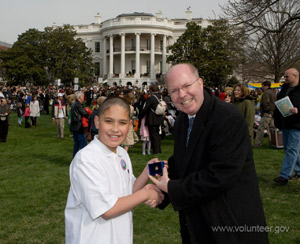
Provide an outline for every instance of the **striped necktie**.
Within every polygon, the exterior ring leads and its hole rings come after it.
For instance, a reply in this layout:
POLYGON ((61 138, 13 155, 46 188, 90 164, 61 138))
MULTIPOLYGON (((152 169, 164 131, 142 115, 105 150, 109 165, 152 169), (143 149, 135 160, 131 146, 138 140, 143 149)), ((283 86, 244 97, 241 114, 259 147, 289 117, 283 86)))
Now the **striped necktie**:
POLYGON ((189 125, 187 133, 187 140, 186 145, 188 145, 190 134, 192 130, 193 125, 195 117, 191 117, 189 120, 189 125))

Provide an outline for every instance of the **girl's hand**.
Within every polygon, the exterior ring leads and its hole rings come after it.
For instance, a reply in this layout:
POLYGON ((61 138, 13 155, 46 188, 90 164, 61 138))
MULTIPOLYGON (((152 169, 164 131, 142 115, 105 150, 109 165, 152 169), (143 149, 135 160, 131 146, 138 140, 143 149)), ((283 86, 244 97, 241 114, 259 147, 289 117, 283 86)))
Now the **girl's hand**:
POLYGON ((144 187, 148 192, 149 196, 149 199, 144 203, 147 205, 154 208, 155 207, 160 204, 163 200, 164 199, 164 195, 156 186, 152 184, 149 184, 144 187))

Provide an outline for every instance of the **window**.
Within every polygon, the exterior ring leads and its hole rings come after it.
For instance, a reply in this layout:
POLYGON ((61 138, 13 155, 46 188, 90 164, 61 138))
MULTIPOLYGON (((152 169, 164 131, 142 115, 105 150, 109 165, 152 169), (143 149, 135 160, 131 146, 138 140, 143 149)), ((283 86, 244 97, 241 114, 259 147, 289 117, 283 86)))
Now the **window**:
POLYGON ((147 68, 146 73, 149 74, 150 74, 150 68, 151 64, 150 60, 147 60, 147 64, 146 62, 147 66, 147 68))
POLYGON ((98 53, 100 52, 100 42, 95 42, 95 52, 98 53))
POLYGON ((135 74, 136 68, 136 64, 135 60, 131 60, 131 68, 132 74, 135 74))
POLYGON ((136 67, 136 63, 135 60, 131 60, 131 68, 133 71, 136 67))
POLYGON ((131 50, 136 50, 136 40, 135 39, 131 39, 131 50))
POLYGON ((160 40, 160 51, 163 51, 163 40, 160 40))
POLYGON ((100 75, 100 62, 95 62, 95 75, 98 76, 100 75))
POLYGON ((151 48, 151 43, 150 39, 147 39, 147 50, 150 50, 151 48))

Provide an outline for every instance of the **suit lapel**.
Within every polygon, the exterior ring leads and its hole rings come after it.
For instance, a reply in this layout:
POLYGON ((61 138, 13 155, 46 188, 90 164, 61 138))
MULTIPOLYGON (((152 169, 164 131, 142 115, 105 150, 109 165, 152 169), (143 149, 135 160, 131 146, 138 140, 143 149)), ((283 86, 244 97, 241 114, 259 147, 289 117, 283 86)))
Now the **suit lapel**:
POLYGON ((182 148, 184 148, 184 153, 182 153, 181 160, 177 163, 180 164, 180 174, 181 176, 185 176, 194 155, 201 153, 199 152, 195 151, 199 149, 199 145, 205 126, 206 123, 209 118, 211 109, 212 109, 213 99, 210 94, 210 93, 205 90, 204 91, 204 100, 203 104, 200 109, 196 115, 193 127, 192 128, 188 145, 186 147, 186 140, 188 124, 188 118, 186 114, 186 118, 184 121, 183 131, 182 129, 180 133, 182 141, 179 142, 182 148))

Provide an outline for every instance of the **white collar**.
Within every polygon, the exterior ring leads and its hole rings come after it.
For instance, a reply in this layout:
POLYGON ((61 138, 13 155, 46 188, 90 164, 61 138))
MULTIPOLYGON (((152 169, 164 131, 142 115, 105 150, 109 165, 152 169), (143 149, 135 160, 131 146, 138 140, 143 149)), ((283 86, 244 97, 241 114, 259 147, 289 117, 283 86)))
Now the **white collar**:
POLYGON ((121 156, 121 149, 123 149, 119 146, 117 147, 116 152, 116 153, 113 152, 105 145, 98 139, 98 135, 96 135, 95 134, 94 139, 92 142, 97 144, 102 150, 103 152, 109 156, 113 156, 118 155, 116 156, 121 156))

